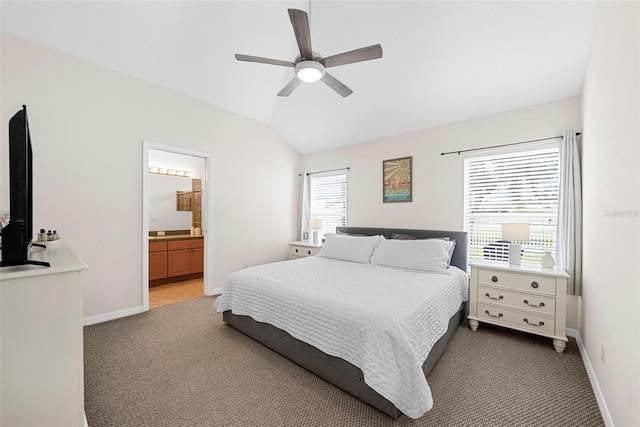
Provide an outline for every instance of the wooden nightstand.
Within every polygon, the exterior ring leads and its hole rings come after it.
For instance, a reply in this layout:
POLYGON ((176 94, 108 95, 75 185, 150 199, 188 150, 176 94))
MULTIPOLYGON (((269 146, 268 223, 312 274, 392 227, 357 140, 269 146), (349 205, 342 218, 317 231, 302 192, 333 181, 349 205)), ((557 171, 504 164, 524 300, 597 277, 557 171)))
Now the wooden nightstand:
POLYGON ((505 262, 474 260, 471 264, 470 304, 469 324, 472 330, 477 330, 480 321, 552 338, 556 351, 562 354, 568 340, 566 334, 566 293, 568 274, 560 268, 550 269, 535 265, 511 265, 505 262))
POLYGON ((307 241, 297 241, 295 242, 289 242, 289 260, 294 259, 306 257, 315 255, 319 252, 322 245, 320 244, 314 244, 307 241))

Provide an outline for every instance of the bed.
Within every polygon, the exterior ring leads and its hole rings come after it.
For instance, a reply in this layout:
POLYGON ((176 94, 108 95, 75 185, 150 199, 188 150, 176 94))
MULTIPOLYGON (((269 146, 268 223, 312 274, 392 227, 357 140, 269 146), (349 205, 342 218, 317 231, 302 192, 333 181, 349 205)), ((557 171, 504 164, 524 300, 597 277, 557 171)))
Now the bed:
POLYGON ((416 419, 432 407, 431 395, 425 378, 445 351, 448 342, 465 315, 468 296, 468 281, 466 274, 468 253, 467 233, 455 231, 419 230, 349 227, 338 227, 338 233, 362 236, 382 236, 389 239, 393 233, 422 239, 454 239, 455 243, 450 259, 451 268, 442 274, 425 274, 320 257, 313 257, 255 267, 232 274, 214 308, 222 312, 226 323, 395 419, 403 413, 416 419), (375 337, 359 343, 359 337, 373 335, 361 331, 363 327, 375 331, 375 337), (389 384, 389 378, 381 378, 381 371, 402 382, 401 386, 389 384), (412 315, 407 317, 397 316, 392 308, 396 305, 412 315), (313 296, 312 302, 298 302, 300 292, 313 296), (387 362, 389 352, 397 353, 397 361, 387 362), (427 323, 430 329, 426 338, 420 335, 427 323), (429 286, 415 285, 428 277, 429 286), (340 322, 354 322, 349 328, 340 326, 340 322), (332 336, 332 341, 323 340, 323 334, 332 336), (430 298, 413 295, 435 294, 430 298), (391 289, 386 281, 396 281, 391 289), (356 302, 350 297, 350 293, 357 295, 356 302), (365 352, 359 346, 368 347, 365 352))

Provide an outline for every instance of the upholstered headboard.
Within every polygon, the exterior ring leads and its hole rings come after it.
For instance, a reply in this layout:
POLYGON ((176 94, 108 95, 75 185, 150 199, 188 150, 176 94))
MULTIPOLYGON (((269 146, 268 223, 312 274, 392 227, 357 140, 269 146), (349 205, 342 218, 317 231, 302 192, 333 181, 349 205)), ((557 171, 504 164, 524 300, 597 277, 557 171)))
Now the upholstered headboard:
POLYGON ((451 260, 451 264, 466 272, 468 267, 468 236, 467 232, 459 231, 427 230, 398 229, 384 228, 353 227, 337 227, 337 231, 352 234, 359 234, 368 236, 377 235, 381 235, 386 238, 390 238, 392 233, 405 234, 421 239, 443 237, 448 237, 456 240, 456 245, 451 260))

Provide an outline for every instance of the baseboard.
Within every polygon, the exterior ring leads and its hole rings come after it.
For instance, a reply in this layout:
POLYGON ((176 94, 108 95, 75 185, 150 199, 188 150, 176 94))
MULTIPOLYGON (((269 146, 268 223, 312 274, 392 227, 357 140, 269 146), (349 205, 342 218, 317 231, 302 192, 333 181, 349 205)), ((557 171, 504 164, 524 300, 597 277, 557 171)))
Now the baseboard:
MULTIPOLYGON (((87 326, 104 322, 141 313, 144 311, 142 306, 138 306, 94 316, 86 317, 83 320, 83 326, 87 326)), ((222 294, 223 288, 214 288, 209 296, 213 296, 222 294)))
POLYGON ((578 330, 570 328, 566 328, 567 336, 574 338, 577 344, 593 390, 602 416, 606 427, 614 427, 614 424, 605 401, 604 397, 600 388, 594 371, 578 330))
POLYGON ((83 320, 83 326, 86 326, 104 322, 136 314, 143 313, 143 306, 138 306, 116 311, 94 316, 86 317, 83 320))

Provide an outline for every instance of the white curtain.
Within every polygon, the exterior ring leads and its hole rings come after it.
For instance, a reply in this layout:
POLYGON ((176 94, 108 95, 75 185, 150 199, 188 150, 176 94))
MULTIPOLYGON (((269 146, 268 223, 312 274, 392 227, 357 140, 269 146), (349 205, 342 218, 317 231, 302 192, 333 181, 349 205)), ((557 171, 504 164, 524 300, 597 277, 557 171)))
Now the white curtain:
POLYGON ((304 171, 300 176, 300 196, 299 207, 298 234, 298 240, 302 241, 304 232, 309 230, 310 206, 310 176, 304 171))
POLYGON ((563 137, 559 144, 559 195, 557 233, 556 264, 567 271, 570 276, 567 293, 574 295, 581 295, 581 283, 582 273, 581 232, 582 226, 581 175, 579 157, 577 147, 575 130, 564 131, 563 137))

